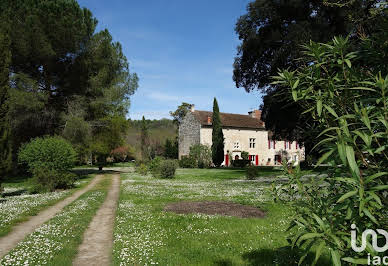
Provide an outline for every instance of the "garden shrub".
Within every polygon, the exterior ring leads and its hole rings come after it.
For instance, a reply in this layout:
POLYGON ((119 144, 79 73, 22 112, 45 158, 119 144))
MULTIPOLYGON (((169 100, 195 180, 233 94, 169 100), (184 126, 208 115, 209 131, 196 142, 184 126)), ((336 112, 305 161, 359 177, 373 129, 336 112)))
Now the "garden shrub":
POLYGON ((232 166, 235 167, 239 168, 243 168, 250 164, 250 160, 246 160, 241 159, 237 160, 233 160, 231 163, 232 166))
POLYGON ((63 139, 58 137, 46 137, 42 138, 36 138, 21 147, 18 154, 20 163, 24 163, 28 165, 28 170, 32 173, 33 177, 32 181, 33 181, 34 192, 47 191, 52 191, 58 188, 67 188, 73 185, 75 178, 69 171, 74 167, 77 157, 77 155, 70 143, 63 139))
POLYGON ((246 177, 248 180, 252 180, 256 178, 257 176, 258 178, 259 172, 259 168, 254 166, 250 166, 246 168, 246 177))
POLYGON ((241 158, 244 160, 249 160, 249 153, 245 151, 242 151, 241 154, 241 158))
POLYGON ((147 175, 148 171, 148 169, 146 165, 147 164, 141 163, 135 167, 135 172, 140 174, 141 175, 145 175, 143 176, 147 175))
POLYGON ((179 161, 179 167, 184 168, 193 168, 197 167, 197 164, 195 159, 189 156, 182 156, 180 160, 179 161))
POLYGON ((166 178, 170 179, 175 177, 175 173, 177 168, 177 164, 175 160, 162 160, 158 168, 157 177, 162 178, 166 178))
POLYGON ((190 151, 189 156, 190 157, 195 161, 195 167, 202 168, 208 168, 211 166, 212 162, 212 152, 210 147, 205 145, 199 144, 197 144, 190 147, 190 151))
POLYGON ((164 158, 159 157, 155 157, 154 159, 149 162, 148 167, 149 172, 153 175, 151 176, 157 177, 159 169, 159 167, 163 159, 164 158))
MULTIPOLYGON (((289 183, 279 186, 277 195, 281 199, 290 203, 297 215, 290 228, 295 227, 299 228, 298 233, 291 236, 290 243, 304 249, 306 254, 311 251, 316 251, 315 265, 321 254, 329 252, 333 265, 350 264, 368 264, 367 256, 383 255, 369 246, 362 252, 355 252, 351 247, 351 225, 355 223, 358 233, 357 246, 361 246, 361 234, 367 229, 388 228, 387 211, 387 179, 388 153, 386 147, 388 136, 388 72, 384 77, 378 72, 372 75, 373 64, 367 67, 368 43, 364 44, 366 50, 353 52, 353 46, 348 39, 335 38, 328 45, 311 42, 306 47, 304 62, 310 62, 291 72, 286 70, 279 73, 276 79, 277 86, 286 86, 294 100, 309 113, 321 132, 317 139, 317 147, 322 154, 316 165, 324 163, 328 166, 326 171, 327 176, 320 179, 314 179, 309 182, 302 182, 300 166, 292 167, 284 163, 284 173, 289 177, 289 183)), ((301 263, 305 257, 301 257, 301 263)))

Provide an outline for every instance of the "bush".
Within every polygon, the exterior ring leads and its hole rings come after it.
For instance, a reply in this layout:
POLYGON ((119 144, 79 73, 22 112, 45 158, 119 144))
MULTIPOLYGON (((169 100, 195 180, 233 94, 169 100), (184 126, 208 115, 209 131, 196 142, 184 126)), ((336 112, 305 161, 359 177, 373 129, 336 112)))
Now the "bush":
POLYGON ((32 185, 29 192, 35 193, 53 191, 59 188, 67 188, 71 187, 74 183, 76 179, 76 175, 68 172, 59 171, 52 169, 42 168, 38 168, 33 170, 32 185))
POLYGON ((157 177, 158 173, 158 169, 163 159, 160 157, 155 157, 153 160, 152 159, 148 165, 148 169, 152 175, 152 176, 157 177))
POLYGON ((204 168, 208 168, 211 166, 212 162, 212 153, 210 147, 205 145, 199 144, 197 144, 190 147, 190 151, 189 156, 191 158, 195 161, 195 167, 204 168))
POLYGON ((147 166, 143 163, 141 163, 135 167, 135 172, 140 174, 141 175, 145 175, 143 176, 147 175, 148 171, 147 166))
POLYGON ((179 167, 184 168, 193 168, 197 167, 197 164, 195 159, 191 157, 187 156, 182 156, 180 160, 179 161, 179 167))
POLYGON ((242 159, 245 160, 249 160, 249 153, 245 151, 242 151, 241 154, 242 159))
POLYGON ((254 166, 250 166, 246 168, 246 177, 248 180, 252 180, 259 176, 259 168, 254 166))
POLYGON ((243 168, 250 164, 250 160, 245 160, 242 159, 238 160, 233 160, 232 162, 232 166, 235 167, 239 168, 243 168))
POLYGON ((160 178, 168 178, 170 179, 175 177, 175 173, 176 171, 177 165, 176 161, 172 160, 164 160, 163 162, 162 160, 158 168, 157 176, 160 178))
POLYGON ((59 188, 67 188, 73 186, 76 177, 68 171, 75 165, 77 155, 70 143, 63 139, 58 137, 46 137, 44 138, 38 138, 34 139, 29 143, 22 146, 19 152, 19 162, 27 164, 29 170, 33 175, 33 192, 52 191, 59 188))
POLYGON ((69 142, 59 137, 46 137, 42 138, 35 138, 30 142, 22 146, 19 151, 18 157, 20 163, 26 163, 31 173, 35 169, 41 168, 57 170, 58 171, 67 171, 74 167, 77 157, 76 153, 69 142))

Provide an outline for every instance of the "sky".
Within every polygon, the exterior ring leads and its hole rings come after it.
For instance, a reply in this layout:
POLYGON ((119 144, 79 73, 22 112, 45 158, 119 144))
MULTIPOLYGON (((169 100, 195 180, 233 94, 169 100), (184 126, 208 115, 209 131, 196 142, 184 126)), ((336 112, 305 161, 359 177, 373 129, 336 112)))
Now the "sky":
POLYGON ((250 0, 150 0, 146 1, 102 0, 78 0, 80 6, 90 9, 99 22, 97 30, 108 29, 112 35, 114 40, 120 42, 130 65, 130 71, 136 73, 139 77, 139 88, 131 98, 131 105, 128 116, 132 119, 140 119, 144 115, 146 119, 152 119, 171 118, 168 111, 174 111, 183 102, 194 104, 196 110, 212 110, 213 98, 217 98, 221 112, 245 114, 252 109, 257 109, 262 102, 261 96, 258 92, 250 93, 245 92, 244 88, 236 88, 233 78, 233 64, 240 41, 234 30, 237 19, 246 12, 246 7, 250 0))

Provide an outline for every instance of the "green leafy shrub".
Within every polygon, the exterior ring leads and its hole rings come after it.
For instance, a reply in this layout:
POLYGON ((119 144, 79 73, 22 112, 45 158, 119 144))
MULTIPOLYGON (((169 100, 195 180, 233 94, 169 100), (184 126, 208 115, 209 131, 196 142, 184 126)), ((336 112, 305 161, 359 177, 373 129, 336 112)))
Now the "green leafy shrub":
POLYGON ((388 228, 387 211, 387 180, 388 154, 387 150, 388 130, 388 75, 383 78, 380 72, 373 76, 374 65, 368 67, 366 63, 369 50, 353 51, 348 39, 336 38, 328 44, 311 43, 306 48, 304 61, 309 62, 296 71, 282 71, 276 79, 277 86, 288 86, 294 100, 298 102, 317 124, 321 132, 317 139, 317 145, 322 155, 316 165, 324 163, 328 166, 325 178, 308 182, 301 180, 300 166, 295 167, 284 165, 284 173, 289 177, 289 182, 279 187, 279 198, 291 203, 297 214, 292 225, 299 228, 299 232, 291 237, 292 244, 305 249, 307 255, 309 251, 316 251, 316 263, 321 254, 329 252, 333 265, 340 265, 344 262, 349 263, 366 264, 368 253, 372 256, 376 256, 378 252, 369 246, 364 252, 357 253, 350 248, 350 239, 351 225, 355 224, 359 233, 357 243, 360 247, 361 233, 367 229, 388 228))
POLYGON ((199 144, 197 144, 190 147, 190 151, 189 156, 190 157, 195 161, 195 167, 202 168, 208 168, 211 166, 212 162, 212 152, 210 147, 205 145, 199 144))
POLYGON ((248 180, 252 180, 256 178, 257 176, 258 178, 258 174, 259 170, 257 167, 253 166, 250 166, 246 168, 246 177, 248 180))
POLYGON ((157 177, 158 175, 160 165, 163 160, 163 158, 159 157, 155 157, 154 159, 150 161, 148 165, 148 169, 152 175, 152 176, 157 177))
POLYGON ((177 164, 175 160, 162 160, 158 168, 157 177, 162 178, 170 179, 175 177, 175 173, 177 168, 177 164))
POLYGON ((22 146, 19 152, 19 162, 27 164, 29 170, 33 175, 33 192, 48 191, 52 191, 59 188, 67 188, 73 185, 75 178, 69 171, 75 164, 77 157, 76 153, 69 142, 59 137, 46 137, 44 138, 37 138, 22 146))
POLYGON ((26 163, 30 171, 32 171, 39 168, 52 169, 59 171, 67 171, 74 167, 77 157, 76 153, 69 142, 59 137, 46 137, 42 138, 36 138, 21 147, 19 151, 18 158, 20 163, 26 163))
POLYGON ((187 156, 182 156, 180 160, 179 161, 179 167, 184 168, 196 168, 197 166, 196 160, 194 158, 187 156))
POLYGON ((234 167, 239 168, 243 168, 250 164, 250 160, 246 160, 240 159, 238 160, 233 160, 231 164, 234 167))
POLYGON ((242 159, 245 160, 249 160, 249 153, 245 151, 242 151, 241 154, 242 159))
POLYGON ((141 163, 135 167, 135 172, 141 174, 139 175, 144 175, 144 176, 148 174, 148 169, 146 165, 147 164, 141 163))

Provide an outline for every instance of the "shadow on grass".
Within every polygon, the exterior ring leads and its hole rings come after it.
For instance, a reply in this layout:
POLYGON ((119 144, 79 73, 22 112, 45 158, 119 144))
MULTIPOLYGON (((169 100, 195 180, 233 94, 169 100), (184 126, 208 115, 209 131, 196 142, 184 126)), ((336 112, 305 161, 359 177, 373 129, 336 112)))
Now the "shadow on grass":
POLYGON ((17 190, 9 192, 3 192, 2 195, 3 197, 18 196, 27 192, 27 189, 20 189, 18 190, 17 190))
MULTIPOLYGON (((303 251, 296 248, 292 249, 291 247, 283 247, 275 250, 267 249, 254 250, 246 253, 242 255, 243 260, 249 265, 279 265, 289 266, 298 265, 299 260, 303 255, 303 251)), ((301 265, 312 265, 315 258, 315 253, 310 252, 301 265)), ((325 257, 321 256, 316 265, 321 265, 323 266, 327 265, 331 265, 330 261, 325 257)))
MULTIPOLYGON (((244 262, 244 265, 251 265, 280 266, 294 266, 298 265, 299 260, 303 255, 303 251, 296 248, 292 249, 291 247, 284 247, 273 250, 271 249, 266 249, 254 250, 243 254, 242 258, 244 262)), ((234 265, 236 263, 227 258, 214 261, 214 265, 225 266, 234 265)), ((312 265, 315 257, 314 253, 310 252, 301 265, 312 265)), ((321 256, 316 265, 325 266, 329 266, 331 264, 328 258, 321 256)))
POLYGON ((87 168, 81 169, 83 168, 78 168, 80 169, 73 169, 72 172, 80 177, 78 178, 81 179, 85 178, 89 175, 94 174, 119 174, 122 172, 115 170, 103 170, 101 171, 97 169, 87 168))

